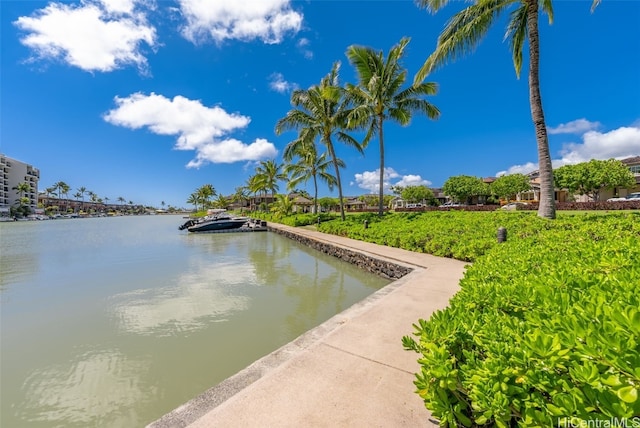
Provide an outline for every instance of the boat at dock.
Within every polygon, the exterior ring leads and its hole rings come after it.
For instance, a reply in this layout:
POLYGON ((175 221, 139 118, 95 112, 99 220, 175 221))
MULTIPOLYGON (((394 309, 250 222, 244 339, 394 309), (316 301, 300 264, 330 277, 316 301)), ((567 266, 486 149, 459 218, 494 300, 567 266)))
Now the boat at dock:
POLYGON ((246 225, 251 220, 247 217, 240 217, 232 216, 223 209, 215 209, 213 210, 209 210, 206 216, 199 219, 191 219, 189 220, 179 227, 179 230, 187 230, 190 232, 208 232, 226 230, 238 229, 246 225))

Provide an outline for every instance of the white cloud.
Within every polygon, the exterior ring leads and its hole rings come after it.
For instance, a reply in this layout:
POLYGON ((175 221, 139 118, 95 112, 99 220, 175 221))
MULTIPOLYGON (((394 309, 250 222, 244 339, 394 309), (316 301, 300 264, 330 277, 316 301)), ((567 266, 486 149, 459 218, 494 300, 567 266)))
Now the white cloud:
MULTIPOLYGON (((423 179, 418 175, 408 175, 402 176, 396 172, 393 168, 387 167, 384 171, 384 185, 383 185, 385 193, 389 192, 392 185, 408 186, 411 185, 424 185, 428 186, 432 183, 423 179), (390 181, 400 178, 401 179, 393 183, 390 181)), ((355 183, 351 181, 351 185, 357 184, 361 188, 367 190, 371 193, 377 193, 379 190, 380 168, 374 171, 366 171, 355 175, 355 183)))
MULTIPOLYGON (((603 160, 614 158, 619 159, 640 155, 640 124, 633 124, 635 125, 620 128, 606 132, 601 132, 593 130, 588 131, 583 134, 581 143, 565 143, 560 153, 561 158, 553 159, 552 162, 554 168, 569 164, 575 164, 588 161, 592 159, 603 160)), ((505 171, 498 172, 496 176, 515 173, 527 173, 537 169, 539 164, 530 162, 523 165, 516 165, 509 168, 505 171)))
POLYGON ((314 55, 313 52, 307 47, 310 45, 310 41, 306 38, 302 38, 297 42, 297 46, 302 53, 306 59, 312 59, 314 55))
POLYGON ((301 28, 303 16, 291 8, 289 0, 179 0, 180 8, 182 14, 186 20, 186 26, 181 30, 184 37, 194 43, 206 42, 210 39, 218 43, 231 39, 249 41, 257 39, 269 44, 280 43, 287 33, 297 33, 301 28))
POLYGON ((498 177, 505 175, 516 174, 518 173, 523 174, 527 174, 538 169, 538 164, 536 163, 528 162, 522 165, 516 165, 512 166, 506 170, 497 172, 496 175, 498 177))
POLYGON ((115 125, 135 129, 146 127, 152 132, 159 135, 173 135, 178 136, 175 147, 178 150, 196 150, 196 158, 188 163, 187 168, 199 167, 208 163, 231 163, 239 161, 255 160, 274 157, 277 153, 274 145, 266 140, 258 139, 251 144, 247 144, 232 138, 220 138, 236 130, 244 128, 251 122, 249 117, 234 113, 229 114, 219 106, 207 107, 198 101, 179 96, 169 99, 161 95, 136 93, 125 98, 115 97, 117 107, 104 114, 104 120, 115 125))
POLYGON ((623 127, 604 133, 596 131, 588 131, 582 137, 582 143, 570 143, 563 145, 560 161, 564 164, 573 164, 588 161, 592 159, 599 159, 622 158, 640 155, 640 126, 633 127, 623 127))
POLYGON ((596 129, 602 125, 598 122, 591 122, 585 119, 586 118, 582 118, 563 124, 561 124, 556 127, 548 127, 547 129, 548 133, 552 135, 557 134, 582 134, 588 131, 596 129))
POLYGON ((280 73, 273 73, 269 78, 269 88, 279 93, 286 93, 299 87, 294 83, 289 82, 285 80, 283 75, 280 73))
POLYGON ((109 72, 127 65, 136 65, 143 74, 147 68, 147 61, 140 48, 144 42, 153 49, 156 45, 156 30, 146 22, 145 14, 134 11, 136 2, 132 0, 103 0, 101 1, 86 1, 77 6, 53 3, 29 16, 20 17, 14 23, 19 29, 27 33, 20 42, 34 51, 30 61, 43 60, 62 60, 68 64, 90 72, 96 71, 109 72))

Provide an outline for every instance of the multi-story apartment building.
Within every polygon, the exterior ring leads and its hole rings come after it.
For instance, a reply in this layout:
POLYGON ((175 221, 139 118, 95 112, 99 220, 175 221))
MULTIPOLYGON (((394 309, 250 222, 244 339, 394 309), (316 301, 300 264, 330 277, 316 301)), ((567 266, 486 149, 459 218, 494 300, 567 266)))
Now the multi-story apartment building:
POLYGON ((8 157, 0 153, 0 212, 8 212, 11 207, 19 204, 20 194, 14 188, 20 184, 25 182, 29 184, 30 189, 21 196, 29 199, 28 205, 32 210, 36 209, 38 201, 38 183, 40 175, 39 170, 31 165, 25 163, 8 157))

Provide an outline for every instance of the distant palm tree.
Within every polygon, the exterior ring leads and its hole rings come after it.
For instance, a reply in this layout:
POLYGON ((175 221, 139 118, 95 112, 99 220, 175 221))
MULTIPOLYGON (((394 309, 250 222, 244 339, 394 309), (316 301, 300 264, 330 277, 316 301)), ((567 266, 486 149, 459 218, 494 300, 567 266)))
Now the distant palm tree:
MULTIPOLYGON (((31 190, 31 185, 27 182, 23 182, 11 188, 14 190, 18 193, 19 198, 18 201, 21 206, 24 205, 24 194, 30 192, 31 190)), ((27 197, 27 204, 29 200, 27 197)))
POLYGON ((58 193, 58 195, 59 203, 63 196, 64 196, 65 202, 65 213, 68 209, 68 202, 66 201, 70 187, 68 184, 62 181, 60 181, 56 183, 55 182, 54 187, 58 193))
POLYGON ((256 211, 259 204, 257 202, 258 194, 263 193, 266 195, 268 189, 264 177, 256 172, 253 176, 249 177, 247 181, 247 188, 250 192, 254 194, 254 198, 256 199, 256 211))
POLYGON ((213 202, 213 205, 218 208, 226 209, 229 205, 229 203, 228 199, 221 194, 218 194, 216 198, 213 202))
POLYGON ((210 184, 205 184, 195 191, 197 192, 199 201, 203 204, 203 209, 209 206, 211 198, 213 198, 217 193, 213 186, 210 184))
POLYGON ((282 172, 283 165, 275 163, 275 160, 269 160, 265 161, 261 161, 256 170, 256 175, 258 175, 263 183, 264 189, 266 191, 270 191, 274 195, 279 189, 278 181, 286 180, 286 175, 282 172))
MULTIPOLYGON (((314 191, 314 213, 318 213, 318 179, 326 183, 331 192, 336 184, 338 179, 327 170, 334 164, 325 152, 319 156, 314 141, 306 141, 300 138, 289 143, 284 150, 283 158, 292 163, 286 164, 285 171, 289 176, 288 189, 293 189, 300 183, 313 179, 314 191), (291 162, 296 158, 297 162, 291 162)), ((338 166, 342 169, 345 165, 341 159, 337 159, 338 166)))
POLYGON ((407 73, 400 63, 410 39, 404 37, 398 44, 392 47, 385 60, 382 52, 378 52, 368 47, 351 45, 346 52, 350 62, 356 69, 359 80, 358 85, 347 84, 346 89, 353 101, 354 107, 350 114, 350 120, 367 128, 365 143, 377 132, 380 150, 379 205, 379 216, 383 216, 384 208, 384 183, 385 161, 383 125, 386 120, 392 120, 404 126, 409 124, 414 112, 425 114, 429 119, 437 119, 440 113, 436 106, 421 97, 437 94, 437 85, 432 82, 422 83, 403 89, 407 73))
POLYGON ((339 195, 341 218, 345 219, 339 161, 336 155, 333 141, 334 137, 339 141, 363 153, 363 146, 346 132, 347 128, 347 116, 349 104, 344 91, 339 85, 338 74, 340 63, 335 62, 329 74, 322 79, 319 85, 315 85, 305 90, 296 90, 292 93, 291 102, 294 108, 287 113, 285 117, 277 122, 275 130, 278 135, 287 130, 294 129, 300 130, 300 138, 306 141, 312 141, 319 137, 321 143, 326 146, 333 164, 339 195))
POLYGON ((82 198, 82 201, 81 210, 84 211, 84 196, 86 192, 87 194, 87 189, 83 186, 77 189, 78 194, 80 194, 80 198, 82 198))
POLYGON ((276 216, 281 217, 289 215, 293 209, 293 201, 286 195, 282 195, 276 195, 275 201, 271 208, 271 212, 275 214, 276 216))
MULTIPOLYGON (((72 196, 77 200, 75 201, 79 201, 82 197, 82 196, 81 192, 78 191, 72 196)), ((74 211, 75 213, 75 210, 74 211)))
MULTIPOLYGON (((186 203, 194 205, 196 213, 198 210, 198 206, 199 200, 197 192, 193 192, 195 193, 190 194, 187 200, 186 199, 186 203)), ((162 203, 164 207, 164 200, 162 203)))
POLYGON ((245 186, 239 186, 235 188, 235 192, 232 196, 232 202, 237 203, 239 203, 241 207, 241 211, 245 206, 247 199, 248 201, 249 195, 249 189, 245 186))
MULTIPOLYGON (((550 219, 556 218, 555 194, 553 172, 547 132, 540 92, 539 71, 540 50, 539 39, 539 16, 540 10, 548 15, 550 24, 553 20, 552 0, 494 0, 490 1, 476 1, 452 17, 438 39, 436 50, 431 54, 415 77, 414 82, 419 82, 430 72, 448 60, 473 51, 484 37, 493 23, 512 5, 517 5, 516 9, 511 11, 505 38, 509 38, 514 67, 518 78, 520 74, 522 65, 522 52, 526 41, 528 41, 529 59, 529 71, 528 75, 530 108, 536 136, 538 156, 540 184, 540 192, 538 216, 550 219)), ((446 5, 449 0, 418 0, 418 5, 434 13, 446 5)), ((601 0, 592 0, 592 12, 598 5, 601 0)))

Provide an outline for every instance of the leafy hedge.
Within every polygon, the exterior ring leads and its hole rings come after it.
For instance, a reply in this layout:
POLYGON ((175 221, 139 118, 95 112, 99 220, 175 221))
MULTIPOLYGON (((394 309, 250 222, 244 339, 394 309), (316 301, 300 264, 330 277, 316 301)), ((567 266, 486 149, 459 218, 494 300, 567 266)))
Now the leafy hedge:
POLYGON ((320 215, 308 213, 298 214, 293 214, 283 217, 275 215, 271 213, 256 211, 249 213, 249 216, 253 218, 280 223, 290 226, 297 227, 317 224, 319 216, 321 222, 329 221, 334 219, 338 216, 333 213, 321 213, 320 215))
POLYGON ((386 215, 381 219, 375 214, 352 215, 347 217, 346 221, 334 221, 320 224, 319 231, 394 247, 467 261, 473 261, 497 244, 496 234, 499 227, 506 227, 509 239, 529 236, 549 226, 549 222, 539 218, 532 212, 512 212, 496 211, 485 213, 477 213, 451 210, 453 211, 436 211, 421 213, 399 213, 386 215), (366 219, 369 227, 363 227, 366 219))
MULTIPOLYGON (((459 291, 450 302, 450 306, 415 325, 417 341, 410 337, 403 337, 404 348, 420 353, 421 372, 416 375, 417 392, 424 400, 427 407, 443 426, 489 427, 536 426, 596 426, 640 415, 640 214, 581 215, 561 217, 554 221, 544 221, 523 213, 512 213, 509 217, 492 219, 503 221, 519 218, 521 222, 505 244, 489 245, 484 257, 474 257, 477 261, 467 270, 459 291)), ((457 228, 453 226, 454 219, 442 215, 433 223, 468 242, 481 242, 488 231, 474 231, 478 224, 466 217, 457 228)), ((423 223, 417 234, 423 240, 432 228, 423 223)), ((374 222, 369 230, 373 237, 381 234, 374 222)), ((488 214, 474 214, 478 217, 493 217, 488 214)))

